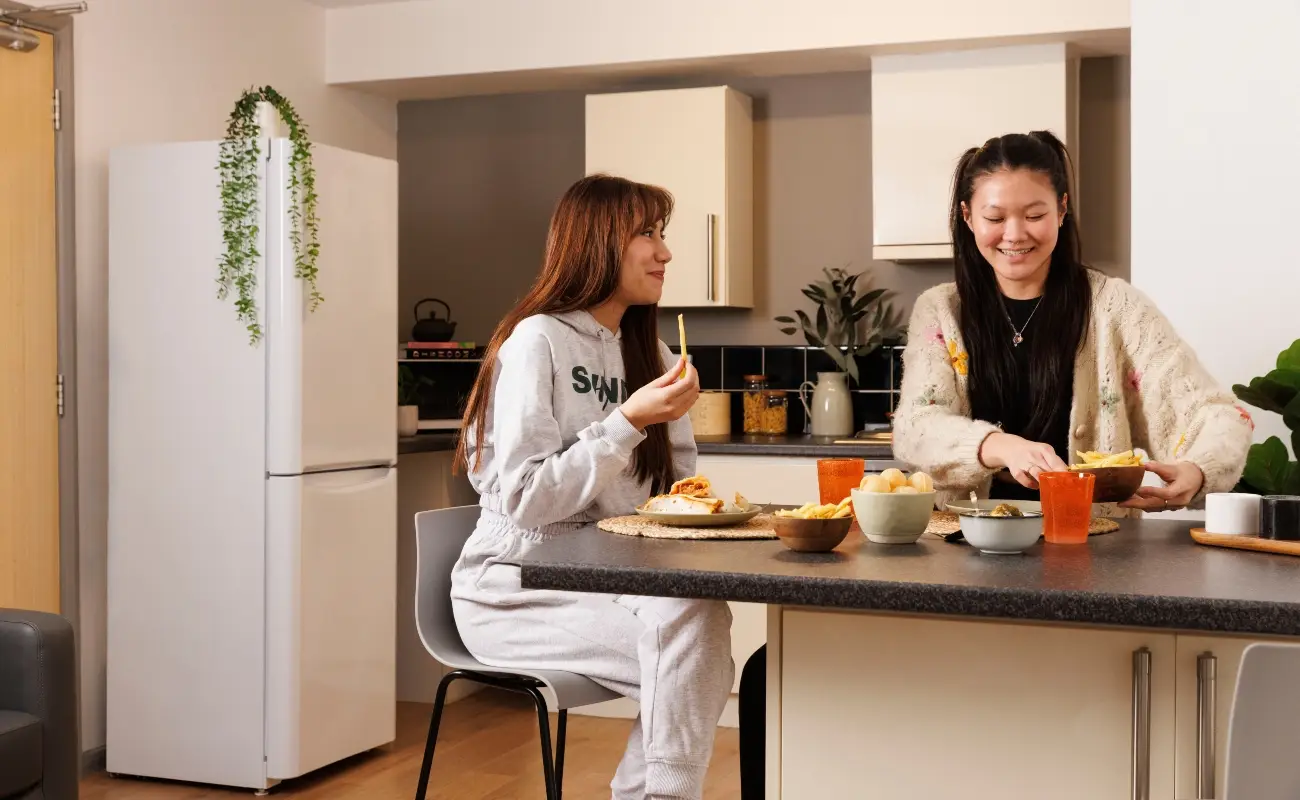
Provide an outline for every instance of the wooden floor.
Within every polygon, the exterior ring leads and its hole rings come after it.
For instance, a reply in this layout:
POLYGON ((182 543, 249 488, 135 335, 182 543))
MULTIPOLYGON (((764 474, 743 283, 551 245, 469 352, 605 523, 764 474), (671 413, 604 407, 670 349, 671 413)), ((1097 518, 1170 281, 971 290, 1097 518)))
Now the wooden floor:
MULTIPOLYGON (((445 708, 427 800, 545 800, 536 715, 527 699, 487 689, 445 708)), ((414 797, 430 706, 404 703, 398 707, 397 738, 393 744, 275 787, 270 795, 312 800, 409 800, 414 797)), ((563 797, 578 800, 610 798, 608 786, 625 745, 631 723, 627 720, 569 715, 563 797)), ((89 776, 81 785, 81 800, 205 800, 253 796, 251 791, 110 776, 101 773, 89 776)), ((736 729, 720 727, 704 796, 705 800, 740 800, 736 729)))

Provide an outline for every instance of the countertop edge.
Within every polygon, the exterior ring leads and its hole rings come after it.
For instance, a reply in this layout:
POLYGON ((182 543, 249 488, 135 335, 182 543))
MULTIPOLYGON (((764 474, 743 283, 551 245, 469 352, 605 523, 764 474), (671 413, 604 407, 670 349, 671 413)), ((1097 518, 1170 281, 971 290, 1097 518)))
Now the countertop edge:
POLYGON ((677 597, 843 610, 895 612, 917 615, 1185 631, 1226 634, 1300 636, 1300 605, 1289 603, 1026 588, 982 587, 763 575, 737 575, 728 573, 647 568, 524 563, 521 568, 522 587, 571 591, 677 597))

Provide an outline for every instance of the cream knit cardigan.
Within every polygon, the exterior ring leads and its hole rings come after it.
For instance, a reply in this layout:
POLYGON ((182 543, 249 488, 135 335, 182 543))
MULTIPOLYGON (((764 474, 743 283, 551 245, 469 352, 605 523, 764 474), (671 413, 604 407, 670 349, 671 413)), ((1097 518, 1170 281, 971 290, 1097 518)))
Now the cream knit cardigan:
MULTIPOLYGON (((1192 504, 1201 504, 1206 493, 1230 491, 1241 476, 1254 424, 1232 393, 1218 386, 1169 322, 1144 295, 1124 281, 1089 272, 1093 298, 1090 326, 1075 363, 1069 444, 1071 457, 1080 450, 1116 453, 1139 447, 1159 462, 1189 461, 1200 467, 1206 480, 1192 504)), ((893 441, 896 458, 931 474, 944 499, 968 496, 972 490, 987 498, 994 470, 982 466, 978 454, 985 437, 999 429, 990 422, 971 419, 967 385, 967 354, 959 332, 957 287, 950 282, 927 291, 916 301, 909 327, 899 405, 895 413, 893 441)), ((1030 335, 1051 335, 1042 318, 1030 335)))

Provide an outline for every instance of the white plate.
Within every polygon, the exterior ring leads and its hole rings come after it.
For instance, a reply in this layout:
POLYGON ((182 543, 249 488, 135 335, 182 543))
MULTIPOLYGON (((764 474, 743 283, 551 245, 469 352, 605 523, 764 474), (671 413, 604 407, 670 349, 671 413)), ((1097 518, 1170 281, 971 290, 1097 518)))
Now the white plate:
POLYGON ((659 512, 650 512, 637 509, 637 514, 664 525, 682 527, 718 527, 742 524, 748 521, 763 511, 763 507, 751 503, 745 511, 737 512, 710 514, 659 512))

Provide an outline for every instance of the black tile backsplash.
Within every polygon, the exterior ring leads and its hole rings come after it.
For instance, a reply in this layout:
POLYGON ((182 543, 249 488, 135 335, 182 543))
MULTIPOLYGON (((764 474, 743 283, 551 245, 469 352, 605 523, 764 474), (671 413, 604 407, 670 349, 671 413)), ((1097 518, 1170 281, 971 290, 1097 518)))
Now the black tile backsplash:
POLYGON ((743 376, 751 374, 764 374, 764 348, 751 346, 723 346, 722 351, 722 388, 726 390, 744 390, 743 376))
POLYGON ((765 349, 763 374, 767 376, 769 387, 776 389, 797 390, 806 379, 805 351, 797 348, 771 347, 765 349))

